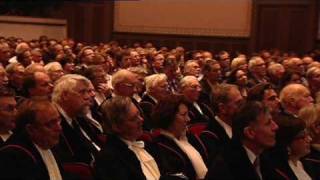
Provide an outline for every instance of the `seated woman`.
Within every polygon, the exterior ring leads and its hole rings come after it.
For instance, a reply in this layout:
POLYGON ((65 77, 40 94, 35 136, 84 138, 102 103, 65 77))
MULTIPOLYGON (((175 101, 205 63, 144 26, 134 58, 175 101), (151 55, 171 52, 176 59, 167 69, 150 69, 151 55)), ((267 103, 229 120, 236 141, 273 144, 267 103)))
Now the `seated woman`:
POLYGON ((204 179, 207 172, 207 168, 205 162, 206 158, 205 151, 200 141, 198 141, 196 137, 191 134, 187 133, 187 127, 190 120, 188 113, 188 109, 185 102, 182 97, 176 95, 172 95, 165 100, 158 103, 152 115, 154 122, 157 128, 160 128, 160 135, 154 138, 154 142, 158 146, 156 154, 154 156, 160 168, 161 174, 167 174, 180 176, 184 176, 190 180, 197 179, 204 179))
POLYGON ((279 129, 277 133, 276 142, 277 142, 275 148, 271 150, 271 159, 273 162, 273 166, 275 171, 277 175, 277 179, 288 179, 292 180, 297 179, 310 180, 314 178, 312 173, 308 173, 301 161, 303 157, 307 155, 310 151, 310 144, 312 139, 306 130, 306 125, 304 121, 298 118, 283 118, 278 121, 279 129))
POLYGON ((308 155, 303 158, 303 164, 305 168, 308 173, 314 173, 313 175, 316 179, 320 179, 320 105, 318 104, 317 104, 313 106, 308 106, 300 110, 299 115, 300 118, 304 120, 312 138, 311 147, 311 151, 308 155))

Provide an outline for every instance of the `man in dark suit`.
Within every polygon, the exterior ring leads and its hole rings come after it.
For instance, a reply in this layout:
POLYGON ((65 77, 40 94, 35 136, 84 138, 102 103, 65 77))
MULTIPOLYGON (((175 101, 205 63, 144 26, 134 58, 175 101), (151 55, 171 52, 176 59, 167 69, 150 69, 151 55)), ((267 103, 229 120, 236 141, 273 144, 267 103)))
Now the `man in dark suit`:
POLYGON ((220 83, 222 76, 221 71, 221 67, 219 63, 215 60, 207 60, 202 69, 203 74, 204 76, 200 81, 201 87, 202 85, 202 90, 199 98, 200 102, 207 104, 209 106, 211 106, 213 100, 212 97, 212 92, 215 87, 220 84, 220 83))
POLYGON ((220 148, 223 148, 226 144, 230 143, 230 141, 233 135, 232 130, 232 119, 234 115, 239 109, 240 105, 244 102, 239 90, 238 90, 237 86, 229 84, 221 84, 214 90, 213 95, 215 100, 213 104, 213 109, 216 116, 208 122, 208 127, 200 135, 201 139, 205 145, 209 153, 210 160, 216 155, 220 148))
POLYGON ((2 146, 5 141, 11 136, 13 132, 11 131, 15 128, 16 108, 16 104, 17 104, 14 96, 14 92, 5 87, 0 87, 0 146, 2 146))
POLYGON ((59 113, 51 103, 47 101, 31 101, 33 102, 24 103, 18 114, 17 123, 17 128, 15 132, 0 150, 0 169, 1 167, 0 179, 34 179, 38 180, 47 179, 55 179, 59 180, 63 179, 63 173, 61 168, 51 149, 59 142, 59 138, 61 131, 61 127, 60 123, 61 121, 59 113))
POLYGON ((255 101, 248 101, 245 105, 241 107, 233 120, 233 133, 232 142, 224 148, 224 149, 214 160, 209 170, 206 178, 211 180, 218 179, 232 180, 235 179, 257 180, 266 179, 272 179, 274 173, 266 158, 262 154, 264 150, 275 145, 275 141, 276 131, 278 128, 277 124, 272 120, 271 116, 268 112, 266 107, 259 102, 255 101))
POLYGON ((100 180, 104 179, 121 180, 135 180, 156 179, 160 179, 160 172, 156 163, 153 158, 144 147, 144 143, 141 141, 135 141, 143 134, 143 119, 141 116, 139 111, 129 97, 116 96, 106 101, 102 106, 102 110, 105 122, 104 121, 105 128, 109 130, 108 139, 103 149, 98 156, 95 166, 96 178, 100 180))
POLYGON ((195 76, 186 76, 180 80, 180 92, 181 92, 188 103, 187 105, 188 107, 188 112, 190 119, 190 124, 201 123, 206 123, 210 121, 210 120, 214 118, 214 116, 212 111, 206 104, 199 102, 199 97, 201 90, 201 86, 198 80, 195 76))
POLYGON ((72 74, 66 75, 60 79, 59 79, 54 88, 52 99, 61 115, 62 119, 61 123, 62 127, 62 133, 60 143, 56 146, 55 150, 62 162, 82 162, 87 164, 91 164, 95 161, 95 156, 100 150, 99 142, 95 131, 91 131, 90 124, 84 117, 88 113, 91 98, 90 95, 90 81, 84 77, 79 75, 72 74))

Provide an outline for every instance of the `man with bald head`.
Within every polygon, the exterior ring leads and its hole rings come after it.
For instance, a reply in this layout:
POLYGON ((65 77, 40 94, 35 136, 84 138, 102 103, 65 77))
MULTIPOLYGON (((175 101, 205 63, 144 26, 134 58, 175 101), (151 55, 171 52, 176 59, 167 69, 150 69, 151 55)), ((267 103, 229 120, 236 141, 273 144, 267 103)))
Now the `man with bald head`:
POLYGON ((282 89, 280 93, 280 100, 283 111, 279 118, 281 118, 281 116, 290 116, 297 117, 299 110, 302 108, 313 104, 314 101, 312 97, 308 88, 300 84, 289 84, 282 89))

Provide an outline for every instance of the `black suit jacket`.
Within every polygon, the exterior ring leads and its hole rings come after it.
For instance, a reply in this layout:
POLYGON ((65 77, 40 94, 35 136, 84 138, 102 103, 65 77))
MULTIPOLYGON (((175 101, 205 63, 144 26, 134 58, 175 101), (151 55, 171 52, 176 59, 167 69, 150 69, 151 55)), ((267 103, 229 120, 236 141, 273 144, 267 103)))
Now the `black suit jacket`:
POLYGON ((137 158, 133 151, 130 150, 126 144, 115 135, 108 134, 108 138, 106 143, 103 149, 99 154, 95 164, 95 175, 96 179, 101 180, 105 179, 106 180, 144 180, 146 179, 141 169, 140 162, 137 158))
POLYGON ((320 151, 316 150, 315 148, 311 147, 311 151, 307 156, 303 158, 302 162, 307 173, 309 174, 315 179, 319 180, 320 178, 320 151))
MULTIPOLYGON (((259 177, 254 168, 254 167, 250 161, 248 156, 246 152, 241 143, 236 142, 232 142, 224 148, 224 150, 219 153, 216 158, 213 162, 208 171, 206 178, 208 180, 222 180, 220 179, 227 180, 259 180, 259 177)), ((264 158, 263 155, 260 155, 260 169, 263 179, 265 180, 274 178, 273 172, 269 162, 268 162, 267 158, 264 158)))
POLYGON ((215 118, 213 119, 211 119, 208 124, 207 129, 202 132, 201 131, 200 138, 201 140, 205 146, 208 152, 209 160, 209 165, 214 158, 215 160, 215 157, 220 150, 224 148, 224 146, 230 143, 232 141, 231 140, 225 131, 223 127, 219 124, 215 118))
POLYGON ((190 123, 193 124, 197 123, 208 122, 214 119, 214 115, 212 111, 206 104, 199 102, 197 102, 203 114, 200 113, 200 112, 192 103, 188 104, 188 108, 190 120, 190 123))
MULTIPOLYGON (((190 180, 196 179, 196 173, 190 160, 188 157, 173 140, 162 134, 155 138, 153 142, 157 145, 158 148, 152 152, 155 159, 156 160, 161 172, 161 174, 169 175, 171 174, 182 173, 187 176, 190 180)), ((198 141, 196 137, 191 134, 188 133, 187 135, 189 143, 193 145, 198 151, 202 157, 205 163, 206 163, 207 158, 206 151, 199 141, 198 141)))
POLYGON ((200 102, 204 103, 210 107, 212 103, 212 90, 206 79, 207 78, 204 78, 199 82, 202 88, 199 99, 199 103, 200 102))
MULTIPOLYGON (((1 171, 0 175, 0 179, 29 179, 38 180, 49 179, 49 175, 45 164, 39 152, 34 145, 27 134, 27 133, 23 132, 18 134, 18 133, 14 134, 7 140, 5 144, 0 150, 0 167, 1 171)), ((64 173, 60 165, 59 161, 57 161, 60 171, 62 177, 63 179, 64 173)))
POLYGON ((73 128, 74 127, 71 127, 63 116, 61 116, 62 121, 61 119, 62 132, 59 144, 54 148, 54 150, 57 154, 63 163, 64 162, 82 162, 87 164, 91 163, 93 159, 92 157, 95 153, 89 148, 88 147, 82 139, 76 132, 73 128))

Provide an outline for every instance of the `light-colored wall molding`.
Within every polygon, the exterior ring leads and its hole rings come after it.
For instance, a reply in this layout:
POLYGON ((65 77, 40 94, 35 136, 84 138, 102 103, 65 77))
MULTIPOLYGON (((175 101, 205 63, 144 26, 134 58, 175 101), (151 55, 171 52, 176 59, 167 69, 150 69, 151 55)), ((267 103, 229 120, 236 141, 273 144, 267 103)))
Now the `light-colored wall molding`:
POLYGON ((51 38, 54 38, 60 40, 67 37, 67 21, 62 19, 42 18, 23 17, 11 16, 0 16, 0 36, 9 37, 11 36, 20 37, 26 40, 37 39, 42 35, 46 35, 51 38))
POLYGON ((180 1, 158 0, 142 0, 138 1, 118 1, 115 3, 114 20, 114 32, 121 32, 145 33, 158 34, 173 34, 184 35, 207 36, 238 37, 249 37, 250 35, 252 7, 252 0, 226 0, 204 1, 200 1, 184 0, 180 1))

